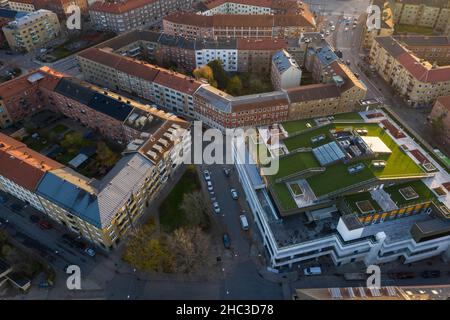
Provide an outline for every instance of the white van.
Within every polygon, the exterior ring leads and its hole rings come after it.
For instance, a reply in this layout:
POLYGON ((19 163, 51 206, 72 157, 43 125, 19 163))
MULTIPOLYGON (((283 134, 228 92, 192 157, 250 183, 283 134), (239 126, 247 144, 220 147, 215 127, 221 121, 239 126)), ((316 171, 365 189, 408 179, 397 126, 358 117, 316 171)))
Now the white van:
POLYGON ((322 274, 321 269, 320 267, 308 267, 303 270, 305 276, 316 275, 320 275, 322 274))
POLYGON ((245 215, 240 215, 240 223, 243 230, 245 231, 249 230, 249 226, 248 221, 245 215))

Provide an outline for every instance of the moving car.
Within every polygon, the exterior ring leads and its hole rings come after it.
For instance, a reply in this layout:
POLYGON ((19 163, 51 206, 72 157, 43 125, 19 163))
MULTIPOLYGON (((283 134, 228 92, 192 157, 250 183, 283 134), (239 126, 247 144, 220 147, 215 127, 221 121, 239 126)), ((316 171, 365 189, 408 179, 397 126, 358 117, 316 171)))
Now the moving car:
POLYGON ((218 214, 220 213, 220 208, 218 202, 213 202, 213 208, 215 213, 218 214))
POLYGON ((208 170, 204 170, 204 177, 206 181, 210 181, 211 178, 210 173, 208 170))
POLYGON ((239 199, 238 198, 238 194, 237 191, 233 188, 230 190, 232 198, 235 200, 239 199))
POLYGON ((231 240, 228 234, 226 233, 224 233, 223 236, 223 244, 226 249, 229 249, 231 246, 231 240))
POLYGON ((223 171, 226 177, 229 177, 230 175, 230 171, 232 171, 228 168, 223 168, 223 171))
POLYGON ((318 266, 314 267, 309 267, 304 269, 304 275, 306 276, 317 275, 321 275, 322 273, 321 268, 318 266))

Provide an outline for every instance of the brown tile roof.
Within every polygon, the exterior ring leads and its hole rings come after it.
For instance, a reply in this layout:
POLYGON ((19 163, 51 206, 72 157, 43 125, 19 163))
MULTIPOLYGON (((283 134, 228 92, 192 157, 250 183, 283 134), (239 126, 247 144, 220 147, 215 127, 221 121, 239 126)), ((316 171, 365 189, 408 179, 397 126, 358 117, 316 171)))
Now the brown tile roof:
POLYGON ((169 71, 165 69, 138 60, 123 56, 98 48, 90 48, 78 54, 82 57, 116 69, 124 73, 177 90, 189 94, 193 94, 201 85, 201 83, 191 78, 176 72, 169 71))
POLYGON ((205 16, 192 13, 175 13, 165 17, 164 20, 177 24, 190 25, 207 28, 210 27, 229 27, 233 26, 238 27, 265 27, 270 28, 276 26, 287 27, 291 27, 295 26, 300 27, 314 27, 314 22, 302 15, 248 15, 228 14, 209 16, 205 16))
POLYGON ((268 7, 274 9, 279 9, 283 10, 296 9, 298 6, 297 1, 289 0, 206 0, 201 3, 201 5, 208 9, 211 9, 217 7, 226 3, 235 3, 244 5, 264 7, 268 7))
POLYGON ((46 171, 52 170, 63 167, 63 165, 36 152, 30 149, 24 144, 4 134, 0 133, 0 174, 19 185, 29 190, 34 190, 37 186, 40 180, 46 171))
POLYGON ((450 111, 450 96, 443 96, 439 97, 436 101, 436 103, 439 103, 443 105, 446 109, 450 111))
POLYGON ((29 81, 28 82, 28 77, 36 73, 38 71, 34 71, 24 75, 6 82, 0 84, 0 99, 6 99, 10 97, 14 96, 35 86, 37 85, 35 84, 34 84, 29 81))
POLYGON ((335 84, 314 84, 308 85, 286 90, 288 95, 291 103, 295 103, 304 101, 308 101, 322 99, 327 99, 336 98, 340 97, 340 92, 335 84))
POLYGON ((237 49, 240 50, 278 50, 287 48, 288 45, 286 41, 281 39, 264 38, 260 39, 249 39, 237 38, 237 49))
POLYGON ((115 14, 120 14, 128 12, 134 9, 139 8, 152 3, 157 0, 128 0, 123 2, 117 2, 97 1, 90 6, 89 11, 96 11, 115 14))
POLYGON ((45 78, 39 80, 39 87, 43 87, 49 90, 53 91, 59 82, 64 76, 65 75, 57 71, 46 66, 44 66, 39 69, 40 72, 45 74, 45 78))
POLYGON ((161 70, 153 81, 157 84, 174 89, 181 92, 192 95, 202 84, 202 83, 194 79, 176 72, 166 71, 161 70))
POLYGON ((360 81, 356 77, 352 71, 345 65, 340 62, 336 61, 334 61, 334 62, 330 64, 330 67, 333 72, 337 75, 342 77, 345 83, 337 88, 341 91, 339 92, 344 92, 356 86, 360 87, 364 87, 363 86, 360 81))

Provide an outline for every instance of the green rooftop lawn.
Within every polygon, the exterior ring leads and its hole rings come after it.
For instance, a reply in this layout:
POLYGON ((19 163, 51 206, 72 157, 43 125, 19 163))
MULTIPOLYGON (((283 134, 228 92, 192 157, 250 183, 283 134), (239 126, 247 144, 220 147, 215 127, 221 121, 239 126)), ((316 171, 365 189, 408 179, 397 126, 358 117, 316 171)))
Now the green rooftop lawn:
POLYGON ((280 159, 279 166, 279 170, 277 175, 271 176, 272 180, 288 176, 297 172, 300 172, 309 168, 320 167, 320 166, 312 152, 300 152, 302 153, 297 153, 280 159))
POLYGON ((330 142, 329 133, 330 128, 332 128, 332 124, 327 126, 319 127, 300 135, 294 136, 290 138, 284 139, 284 143, 290 152, 291 151, 300 148, 312 148, 317 147, 326 143, 330 142), (311 138, 321 135, 321 134, 325 134, 325 140, 317 143, 312 143, 311 138))
POLYGON ((290 121, 282 123, 283 128, 290 134, 297 132, 300 132, 305 130, 308 129, 307 125, 308 123, 313 127, 317 126, 316 125, 315 121, 312 119, 301 119, 303 120, 290 121))
POLYGON ((396 202, 398 206, 403 206, 411 204, 418 203, 434 199, 436 198, 434 194, 420 179, 416 181, 408 182, 384 188, 385 191, 391 195, 391 199, 396 202), (419 196, 419 198, 408 200, 407 201, 399 191, 401 189, 408 187, 410 185, 419 196))
POLYGON ((345 200, 348 205, 353 214, 354 213, 361 214, 360 210, 356 204, 358 202, 367 200, 370 201, 370 202, 372 206, 375 210, 377 212, 382 210, 381 208, 376 201, 372 199, 370 192, 361 192, 363 193, 358 193, 348 196, 345 197, 345 200))
MULTIPOLYGON (((400 148, 378 124, 366 123, 356 123, 354 124, 342 124, 334 125, 318 128, 301 135, 286 139, 284 144, 291 150, 301 147, 312 147, 310 138, 328 132, 330 128, 345 128, 351 126, 355 128, 364 128, 368 130, 368 136, 378 136, 391 150, 393 154, 380 156, 376 159, 381 159, 387 162, 386 167, 379 169, 373 169, 371 165, 372 159, 360 161, 366 166, 362 171, 352 174, 348 173, 348 167, 359 162, 347 165, 341 162, 335 164, 327 167, 325 172, 316 174, 306 179, 308 182, 315 194, 319 197, 340 189, 352 186, 376 178, 384 179, 398 177, 409 177, 423 174, 422 169, 407 155, 400 148)), ((299 172, 308 168, 320 166, 312 153, 301 153, 283 158, 280 162, 280 171, 277 175, 270 178, 273 183, 276 178, 284 177, 294 173, 299 172)), ((284 194, 281 198, 287 197, 285 190, 284 194)), ((287 192, 290 196, 289 190, 285 187, 287 192)), ((276 189, 281 191, 281 186, 276 189)))
POLYGON ((274 196, 279 200, 279 204, 281 205, 283 210, 288 210, 297 208, 297 205, 293 198, 293 197, 290 191, 285 183, 279 183, 275 184, 272 184, 272 188, 275 194, 274 196))

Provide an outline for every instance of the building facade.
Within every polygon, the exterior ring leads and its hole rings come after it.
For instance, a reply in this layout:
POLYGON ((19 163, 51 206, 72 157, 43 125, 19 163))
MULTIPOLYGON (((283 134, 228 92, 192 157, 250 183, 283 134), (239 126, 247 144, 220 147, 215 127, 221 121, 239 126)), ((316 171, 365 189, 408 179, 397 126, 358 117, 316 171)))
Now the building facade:
MULTIPOLYGON (((130 230, 136 228, 138 219, 144 212, 163 185, 181 163, 190 146, 189 123, 153 107, 139 103, 53 71, 46 66, 30 74, 0 85, 0 90, 33 77, 33 88, 37 85, 38 89, 27 94, 36 96, 36 100, 45 102, 46 108, 62 114, 89 127, 106 138, 127 145, 122 157, 104 177, 99 180, 87 177, 28 148, 23 144, 6 135, 0 135, 0 188, 18 198, 30 204, 70 230, 102 248, 108 249, 112 247, 130 230)), ((15 123, 37 112, 31 106, 13 118, 15 123)), ((12 113, 15 106, 8 101, 3 107, 8 113, 12 113)))
POLYGON ((89 9, 89 15, 96 29, 100 30, 109 31, 120 33, 135 29, 142 29, 160 22, 164 16, 178 10, 189 9, 194 1, 192 0, 141 0, 121 1, 107 2, 98 1, 92 4, 89 9))
POLYGON ((271 80, 274 87, 277 90, 287 89, 300 86, 302 73, 301 69, 297 63, 292 57, 286 50, 280 50, 274 54, 272 58, 271 69, 271 80))
MULTIPOLYGON (((450 66, 438 66, 436 62, 424 60, 418 57, 403 44, 404 38, 399 39, 395 37, 377 37, 375 40, 371 49, 370 58, 372 64, 381 77, 386 81, 401 95, 405 97, 410 105, 416 107, 426 105, 431 105, 439 96, 445 96, 450 94, 450 66)), ((434 57, 426 55, 432 60, 434 57)), ((421 52, 425 55, 425 50, 421 52)), ((431 50, 428 47, 427 51, 431 50)))
POLYGON ((438 98, 435 103, 429 117, 434 123, 438 126, 439 130, 442 130, 441 134, 446 143, 450 143, 450 96, 444 96, 438 98))
POLYGON ((30 13, 11 22, 2 28, 7 42, 12 50, 29 52, 33 50, 41 47, 51 40, 57 37, 60 33, 60 26, 58 18, 56 14, 47 10, 42 9, 31 13, 30 13))

